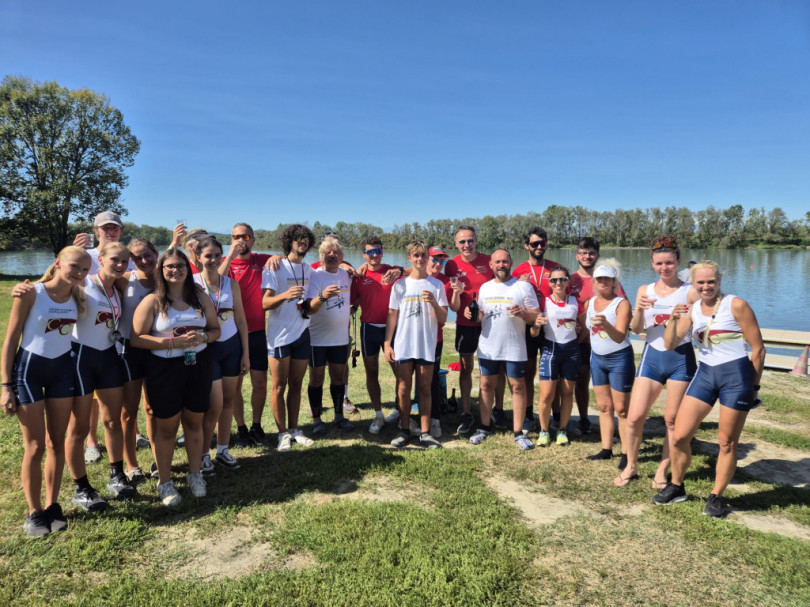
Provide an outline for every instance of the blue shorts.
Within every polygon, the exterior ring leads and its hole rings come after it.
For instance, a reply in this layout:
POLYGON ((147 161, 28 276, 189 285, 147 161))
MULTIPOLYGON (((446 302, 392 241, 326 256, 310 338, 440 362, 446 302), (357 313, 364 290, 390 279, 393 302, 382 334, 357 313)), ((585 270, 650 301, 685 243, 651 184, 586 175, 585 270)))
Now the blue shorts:
POLYGON ((561 378, 571 381, 576 380, 579 368, 579 343, 575 340, 562 344, 545 339, 543 343, 538 375, 541 381, 557 380, 561 378))
POLYGON ((347 363, 349 355, 350 344, 339 346, 312 346, 309 362, 309 367, 324 367, 327 363, 339 365, 347 363))
POLYGON ((248 333, 248 341, 250 364, 250 369, 253 371, 267 372, 268 368, 268 353, 266 331, 261 330, 248 333))
POLYGON ((54 359, 39 356, 20 347, 15 357, 13 369, 13 391, 19 405, 33 404, 48 398, 72 398, 74 394, 74 369, 75 359, 71 350, 54 359))
POLYGON ((361 323, 361 348, 363 357, 370 357, 377 356, 384 346, 386 327, 378 327, 368 323, 361 323))
POLYGON ((544 338, 542 330, 536 338, 531 335, 531 325, 527 325, 525 328, 525 335, 527 354, 528 360, 536 360, 539 351, 541 351, 544 338))
POLYGON ((645 344, 636 376, 648 378, 661 384, 665 384, 669 380, 690 382, 696 373, 697 365, 693 346, 689 343, 685 343, 672 350, 660 351, 645 344))
POLYGON ((741 411, 748 411, 752 408, 755 396, 754 384, 755 370, 748 356, 714 366, 700 364, 694 377, 687 389, 686 394, 712 406, 718 398, 722 406, 741 411))
POLYGON ((141 348, 136 348, 130 344, 130 340, 125 338, 123 341, 123 350, 121 356, 124 368, 125 376, 125 381, 129 382, 146 377, 146 368, 149 351, 141 348))
POLYGON ((627 393, 631 392, 635 373, 634 352, 632 346, 628 346, 618 351, 603 356, 592 352, 590 360, 590 368, 593 387, 598 386, 610 385, 611 389, 617 392, 627 393))
POLYGON ((274 348, 269 351, 269 356, 278 359, 290 357, 295 360, 309 360, 311 354, 310 335, 308 327, 304 331, 299 338, 290 344, 274 348))
POLYGON ((215 381, 225 377, 238 377, 241 373, 240 363, 242 354, 242 350, 241 341, 237 333, 223 342, 217 341, 209 345, 212 357, 212 380, 215 381))
POLYGON ((403 364, 411 364, 422 366, 434 366, 434 361, 429 361, 425 359, 419 358, 409 358, 407 359, 396 359, 394 363, 398 365, 403 364))
POLYGON ((505 366, 506 376, 513 379, 524 378, 526 373, 526 361, 506 361, 483 359, 479 357, 479 361, 480 375, 485 376, 497 375, 500 371, 501 367, 505 366))
POLYGON ((111 344, 109 348, 100 350, 74 342, 71 349, 75 355, 75 389, 74 396, 82 396, 90 394, 97 390, 122 387, 126 380, 124 366, 115 346, 111 344))

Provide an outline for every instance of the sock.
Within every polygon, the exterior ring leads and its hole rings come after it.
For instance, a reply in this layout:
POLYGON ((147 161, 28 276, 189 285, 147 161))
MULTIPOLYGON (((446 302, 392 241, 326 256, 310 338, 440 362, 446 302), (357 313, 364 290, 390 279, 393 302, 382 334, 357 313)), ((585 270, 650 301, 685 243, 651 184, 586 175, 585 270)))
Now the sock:
POLYGON ((344 398, 347 399, 349 398, 348 388, 348 384, 345 384, 344 387, 344 398))
POLYGON ((330 384, 329 390, 331 398, 335 408, 336 413, 341 410, 342 413, 343 401, 343 397, 345 388, 345 384, 330 384))
POLYGON ((91 490, 92 488, 88 480, 87 474, 77 479, 73 479, 78 489, 82 489, 91 490))
POLYGON ((307 389, 310 406, 312 412, 313 418, 320 418, 323 407, 322 403, 323 397, 323 387, 321 386, 317 387, 309 385, 307 389))
POLYGON ((224 450, 228 448, 228 444, 220 445, 218 444, 216 448, 217 452, 217 454, 220 454, 225 451, 224 450))
POLYGON ((382 411, 382 410, 375 412, 375 417, 378 418, 384 418, 385 417, 382 411))
POLYGON ((516 438, 521 437, 523 436, 522 432, 514 432, 514 437, 516 438))
POLYGON ((110 462, 111 477, 118 474, 123 473, 123 460, 116 462, 110 462))
POLYGON ((491 423, 488 425, 481 424, 479 427, 481 429, 487 432, 491 432, 492 431, 492 427, 491 423))
POLYGON ((238 424, 237 429, 238 433, 247 433, 248 431, 248 429, 246 425, 243 425, 239 426, 238 424))
POLYGON ((252 429, 261 429, 261 426, 259 422, 253 422, 251 428, 252 429))

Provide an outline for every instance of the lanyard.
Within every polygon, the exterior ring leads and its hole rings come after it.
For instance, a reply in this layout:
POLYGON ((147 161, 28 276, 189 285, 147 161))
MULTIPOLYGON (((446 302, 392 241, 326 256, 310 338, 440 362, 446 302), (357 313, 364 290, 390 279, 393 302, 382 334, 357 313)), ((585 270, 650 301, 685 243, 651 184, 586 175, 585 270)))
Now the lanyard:
POLYGON ((218 314, 223 286, 223 278, 221 275, 218 277, 219 281, 219 288, 217 292, 216 296, 213 295, 204 276, 202 276, 202 280, 205 291, 209 296, 212 300, 215 306, 215 312, 218 314))
POLYGON ((93 275, 93 279, 98 288, 105 297, 110 307, 114 323, 114 330, 117 330, 120 317, 121 317, 121 306, 118 296, 117 292, 114 288, 114 297, 117 307, 113 305, 113 301, 109 297, 103 284, 97 275, 93 275))
POLYGON ((545 259, 541 268, 540 276, 540 280, 539 282, 535 273, 534 267, 530 262, 529 266, 532 272, 538 292, 541 288, 541 283, 543 278, 545 265, 545 259))

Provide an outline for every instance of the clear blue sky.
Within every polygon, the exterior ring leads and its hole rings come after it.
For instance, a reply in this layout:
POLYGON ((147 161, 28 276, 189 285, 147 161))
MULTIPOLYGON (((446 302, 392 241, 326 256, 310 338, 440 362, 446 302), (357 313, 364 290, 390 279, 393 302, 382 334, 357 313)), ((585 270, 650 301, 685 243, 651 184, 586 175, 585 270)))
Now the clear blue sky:
POLYGON ((461 1, 141 2, 135 3, 4 0, 0 6, 0 75, 18 74, 106 93, 142 143, 124 198, 132 222, 169 226, 178 218, 214 229, 227 229, 238 219, 266 228, 289 222, 365 221, 384 226, 436 218, 541 211, 550 204, 579 205, 599 210, 674 205, 699 209, 707 206, 782 207, 791 219, 801 218, 810 207, 810 3, 803 0, 735 1, 461 1))

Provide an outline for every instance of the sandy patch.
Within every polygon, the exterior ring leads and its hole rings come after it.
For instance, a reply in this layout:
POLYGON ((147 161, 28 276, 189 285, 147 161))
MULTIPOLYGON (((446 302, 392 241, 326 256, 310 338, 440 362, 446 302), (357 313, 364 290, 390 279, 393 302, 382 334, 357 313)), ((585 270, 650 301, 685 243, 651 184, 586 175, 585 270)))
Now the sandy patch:
POLYGON ((412 504, 426 505, 426 495, 429 489, 416 487, 403 483, 399 483, 388 477, 367 477, 360 481, 342 479, 336 482, 332 498, 362 500, 381 502, 406 502, 412 504))
POLYGON ((740 523, 751 529, 758 531, 774 533, 799 540, 810 541, 810 528, 800 525, 789 520, 767 516, 754 515, 741 511, 735 511, 728 515, 727 520, 740 523))
POLYGON ((485 481, 488 487, 504 500, 512 503, 530 523, 537 526, 552 524, 562 517, 581 515, 600 517, 597 513, 577 503, 546 495, 536 491, 532 491, 515 481, 496 476, 486 478, 485 481))

